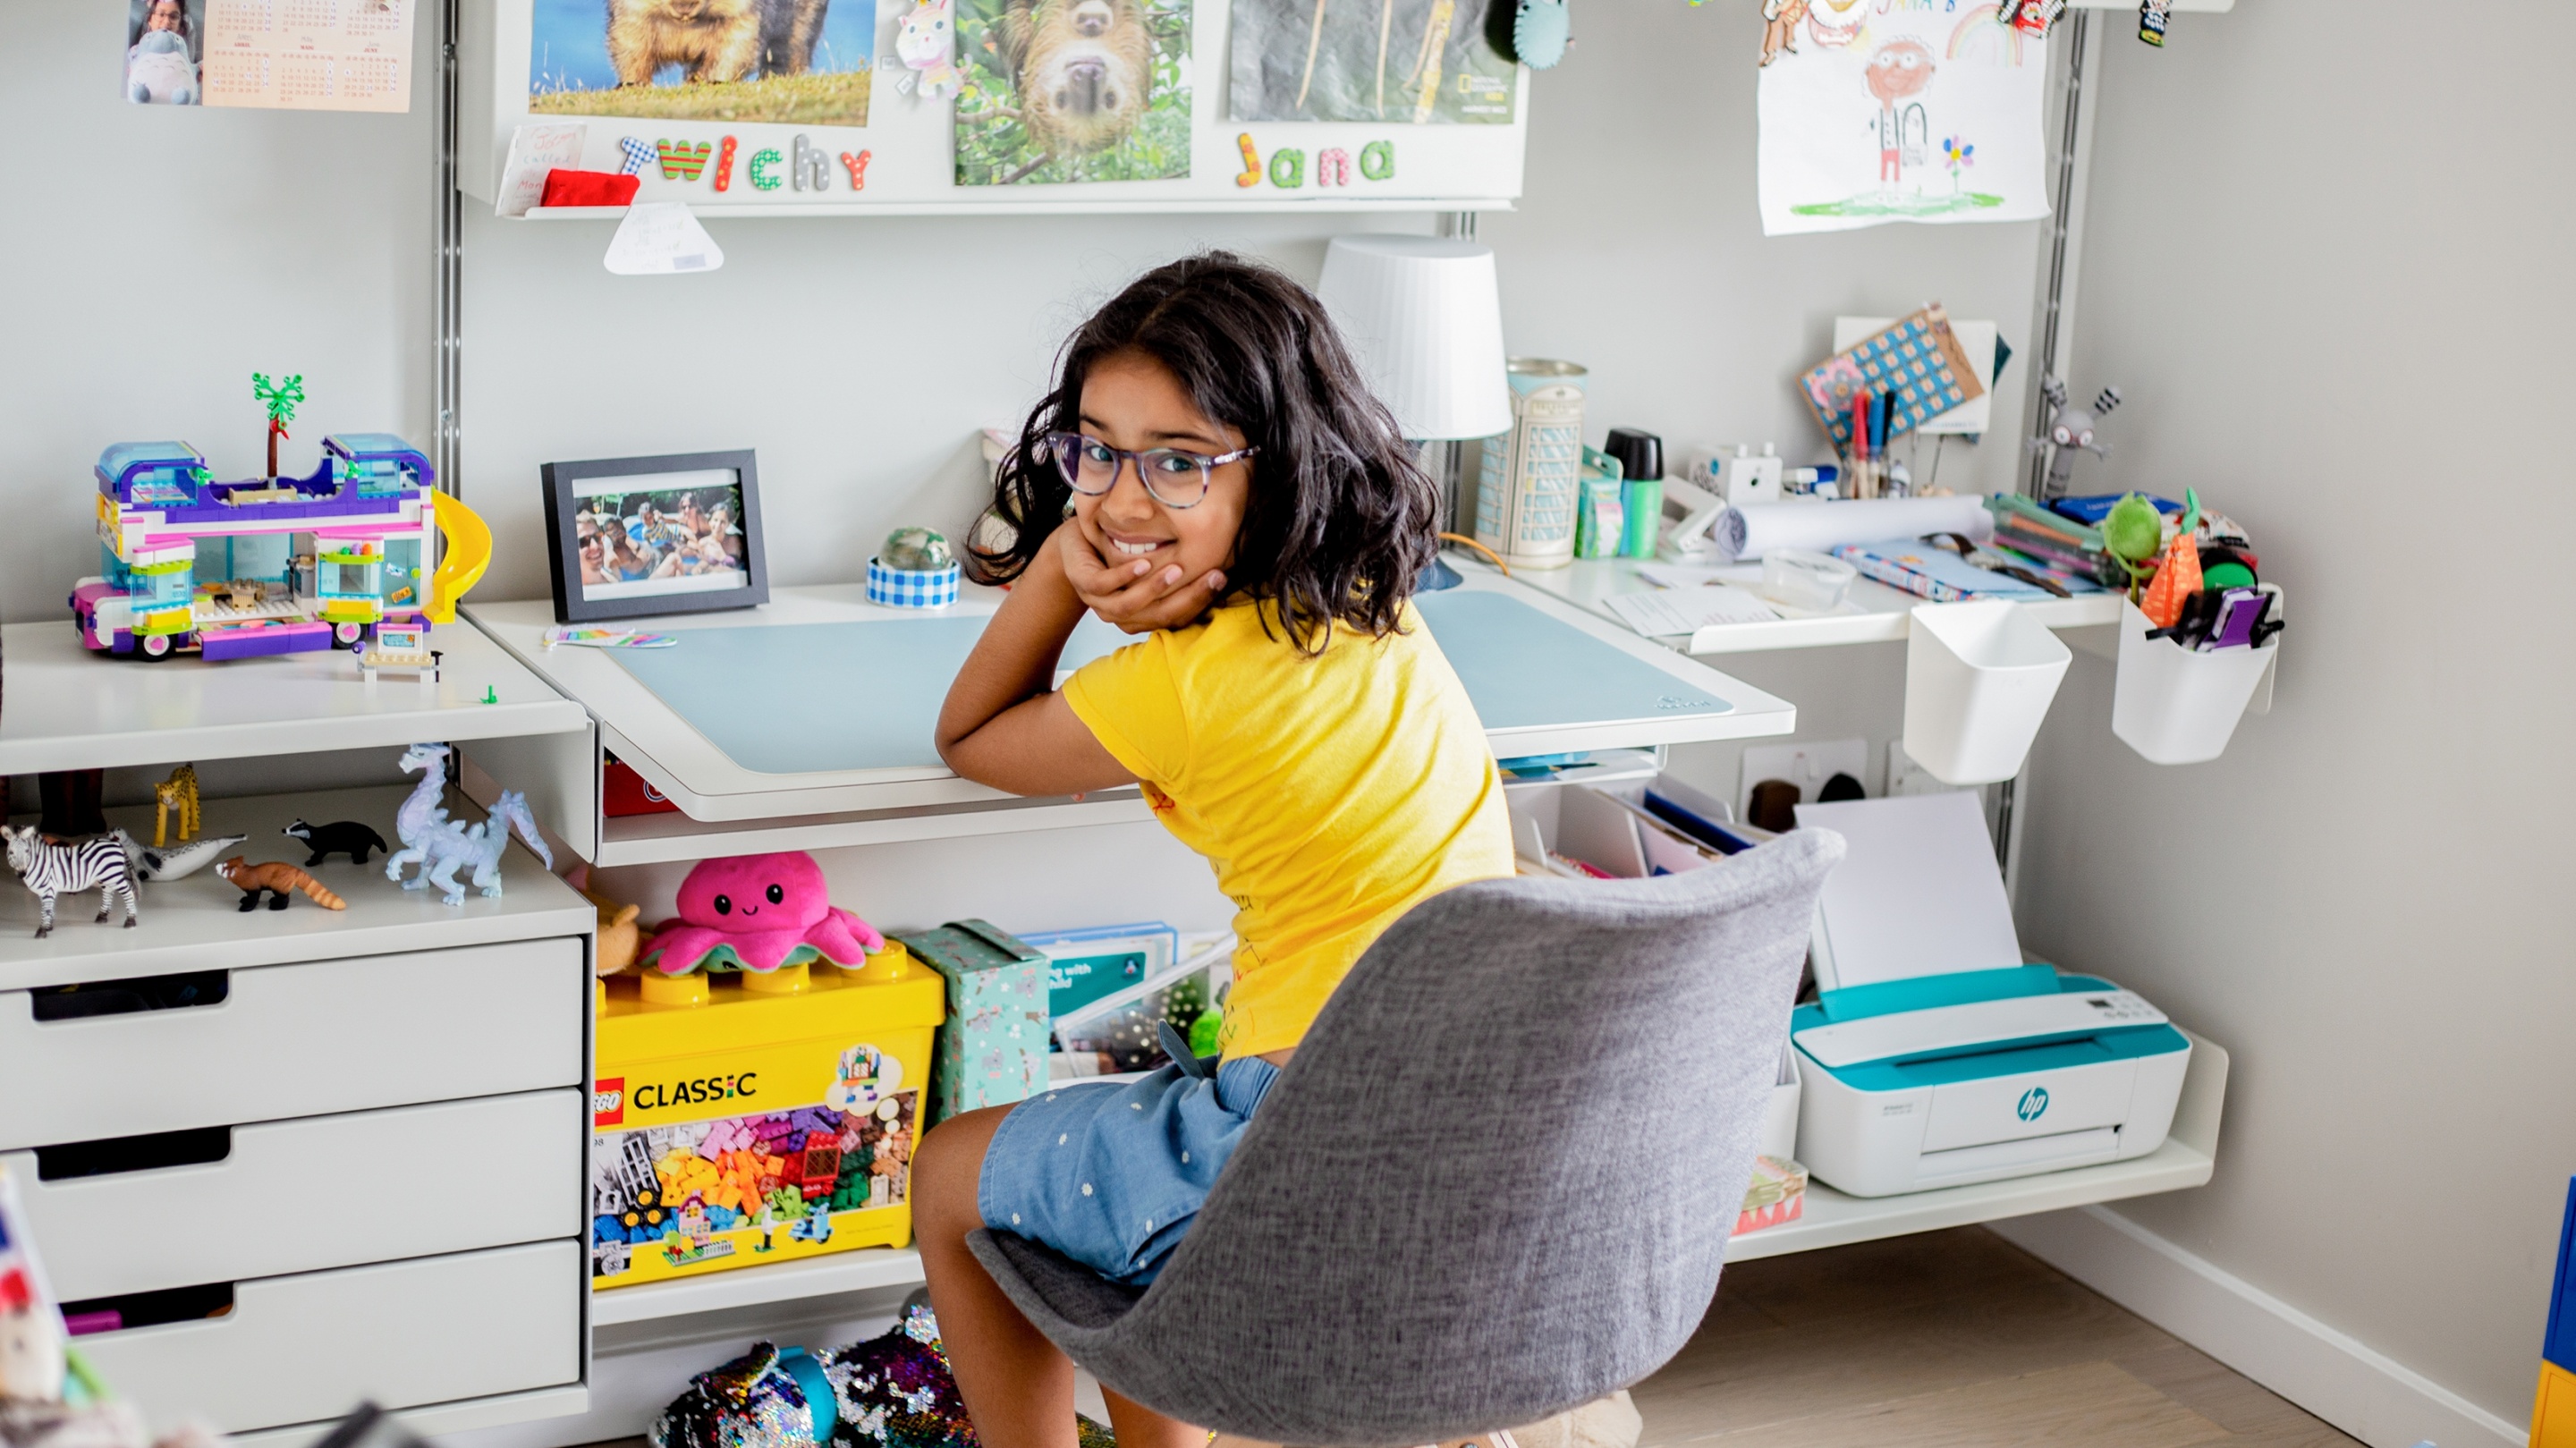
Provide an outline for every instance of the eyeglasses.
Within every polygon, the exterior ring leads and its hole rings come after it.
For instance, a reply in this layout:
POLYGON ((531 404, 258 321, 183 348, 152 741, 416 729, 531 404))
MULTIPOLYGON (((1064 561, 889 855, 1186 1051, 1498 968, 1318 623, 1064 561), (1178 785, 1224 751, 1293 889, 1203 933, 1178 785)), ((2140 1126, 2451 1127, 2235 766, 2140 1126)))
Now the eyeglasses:
POLYGON ((1100 496, 1112 491, 1123 465, 1131 461, 1143 486, 1160 504, 1177 509, 1193 508, 1204 499, 1213 468, 1252 457, 1259 449, 1250 446, 1212 457, 1170 448, 1125 451, 1078 432, 1052 432, 1043 437, 1046 454, 1055 461, 1072 490, 1088 496, 1100 496))

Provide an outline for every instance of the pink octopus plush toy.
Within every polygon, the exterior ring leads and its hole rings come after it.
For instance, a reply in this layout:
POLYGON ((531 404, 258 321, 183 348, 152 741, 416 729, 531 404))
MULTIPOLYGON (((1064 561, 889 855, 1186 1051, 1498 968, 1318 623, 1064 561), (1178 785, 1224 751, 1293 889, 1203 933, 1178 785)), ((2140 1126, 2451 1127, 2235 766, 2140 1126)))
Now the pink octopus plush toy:
POLYGON ((830 904, 823 874, 811 856, 798 851, 702 861, 689 872, 678 893, 679 919, 660 926, 643 951, 639 964, 671 976, 698 970, 740 970, 766 973, 820 959, 836 966, 855 966, 885 947, 883 935, 858 916, 830 904))

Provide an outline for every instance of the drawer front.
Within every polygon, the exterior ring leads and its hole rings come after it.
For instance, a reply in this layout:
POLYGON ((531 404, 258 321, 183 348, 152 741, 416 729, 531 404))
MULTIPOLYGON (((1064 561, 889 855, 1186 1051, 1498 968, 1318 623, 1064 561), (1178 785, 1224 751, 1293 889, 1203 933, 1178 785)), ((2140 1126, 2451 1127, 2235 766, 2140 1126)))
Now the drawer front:
POLYGON ((155 1424, 200 1419, 227 1433, 339 1417, 365 1399, 396 1409, 568 1383, 580 1377, 584 1262, 578 1242, 568 1240, 239 1283, 232 1310, 221 1318, 86 1336, 76 1346, 115 1391, 155 1424))
POLYGON ((226 999, 215 1005, 39 1023, 28 992, 0 992, 0 1150, 584 1084, 582 1052, 590 989, 581 940, 566 938, 234 970, 226 999))
POLYGON ((585 1093, 567 1089, 234 1127, 227 1156, 209 1163, 41 1182, 35 1153, 0 1154, 0 1166, 19 1187, 34 1239, 42 1243, 48 1275, 61 1299, 78 1300, 218 1281, 235 1281, 580 1235, 584 1231, 582 1165, 589 1126, 585 1093))

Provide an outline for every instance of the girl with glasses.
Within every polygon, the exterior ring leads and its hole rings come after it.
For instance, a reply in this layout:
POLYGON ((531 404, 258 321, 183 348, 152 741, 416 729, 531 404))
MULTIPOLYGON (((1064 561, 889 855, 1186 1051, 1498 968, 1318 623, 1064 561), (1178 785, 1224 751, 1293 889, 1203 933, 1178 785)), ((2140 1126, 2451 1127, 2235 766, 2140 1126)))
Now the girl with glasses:
MULTIPOLYGON (((977 1227, 1029 1236, 1117 1281, 1147 1284, 1182 1237, 1245 1125, 1333 989, 1372 941, 1415 903, 1450 886, 1514 873, 1501 781, 1470 701, 1408 599, 1435 551, 1435 492, 1313 295, 1273 269, 1215 252, 1146 273, 1080 328, 1064 349, 1055 390, 1037 406, 1007 460, 969 565, 1013 588, 948 694, 937 728, 941 756, 962 776, 1022 795, 1065 795, 1137 782, 1164 827, 1211 862, 1217 886, 1237 905, 1235 973, 1216 1060, 1176 1062, 1132 1084, 1087 1083, 947 1120, 924 1141, 914 1167, 917 1235, 940 1327, 968 1410, 986 1448, 1075 1448, 1071 1364, 1021 1317, 963 1244, 977 1227), (1062 647, 1087 609, 1138 637, 1052 689, 1062 647)), ((1120 1448, 1204 1448, 1206 1434, 1111 1395, 1120 1448)))

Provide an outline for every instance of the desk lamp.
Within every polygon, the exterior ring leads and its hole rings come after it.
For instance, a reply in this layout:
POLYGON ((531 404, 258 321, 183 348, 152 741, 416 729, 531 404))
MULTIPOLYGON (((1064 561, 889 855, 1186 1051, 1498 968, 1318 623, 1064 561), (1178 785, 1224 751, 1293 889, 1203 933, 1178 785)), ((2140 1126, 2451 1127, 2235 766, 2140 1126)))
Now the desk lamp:
MULTIPOLYGON (((1452 528, 1462 502, 1457 441, 1506 434, 1512 425, 1494 256, 1491 248, 1463 239, 1400 235, 1351 235, 1331 240, 1317 293, 1343 334, 1369 387, 1394 415, 1404 438, 1418 445, 1444 444, 1436 476, 1443 488, 1442 529, 1452 528)), ((1425 591, 1455 586, 1459 576, 1436 558, 1417 586, 1425 591)))

